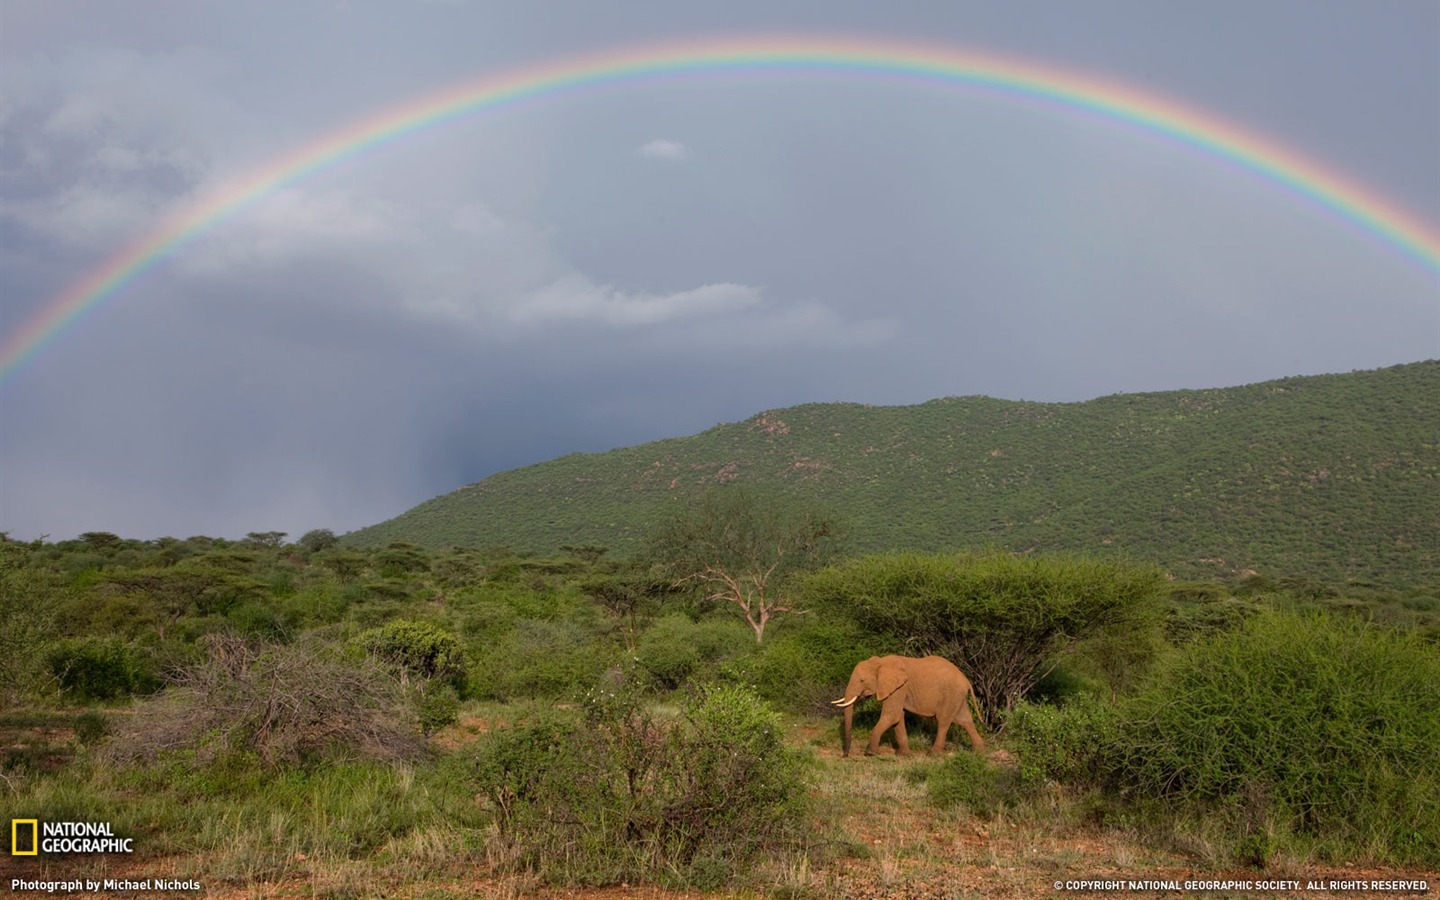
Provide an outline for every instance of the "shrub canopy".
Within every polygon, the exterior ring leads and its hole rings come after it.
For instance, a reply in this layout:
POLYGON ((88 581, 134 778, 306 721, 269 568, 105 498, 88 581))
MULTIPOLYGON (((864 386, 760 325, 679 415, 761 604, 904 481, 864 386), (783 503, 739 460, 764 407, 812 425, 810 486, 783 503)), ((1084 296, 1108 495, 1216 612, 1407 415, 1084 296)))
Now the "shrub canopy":
POLYGON ((958 665, 972 682, 987 722, 993 726, 1068 653, 1085 643, 1113 650, 1101 664, 1115 680, 1127 669, 1148 663, 1151 653, 1135 651, 1154 646, 1161 614, 1162 573, 1157 568, 1065 556, 1019 557, 999 552, 948 554, 895 553, 861 558, 808 575, 802 584, 807 598, 830 616, 851 618, 862 628, 887 635, 896 651, 912 656, 941 655, 958 665), (1125 636, 1124 642, 1103 639, 1125 636))
POLYGON ((1122 730, 1113 756, 1114 776, 1121 787, 1148 797, 1229 810, 1251 834, 1297 833, 1317 840, 1321 854, 1338 858, 1361 853, 1398 863, 1440 863, 1440 650, 1414 635, 1337 617, 1269 611, 1256 615, 1236 631, 1188 646, 1163 668, 1149 687, 1122 705, 1122 730))
POLYGON ((365 651, 392 667, 403 680, 410 678, 448 683, 457 690, 463 688, 466 668, 466 660, 463 647, 454 635, 430 623, 410 620, 395 620, 383 626, 366 631, 357 637, 356 641, 365 651))
POLYGON ((607 884, 625 881, 677 881, 708 889, 720 888, 742 865, 788 846, 806 827, 805 755, 786 747, 780 718, 747 689, 734 686, 702 688, 683 705, 681 722, 659 721, 640 705, 637 688, 597 689, 586 697, 579 721, 548 716, 489 735, 476 749, 473 770, 476 786, 495 810, 504 845, 494 848, 515 867, 529 869, 554 882, 607 884))

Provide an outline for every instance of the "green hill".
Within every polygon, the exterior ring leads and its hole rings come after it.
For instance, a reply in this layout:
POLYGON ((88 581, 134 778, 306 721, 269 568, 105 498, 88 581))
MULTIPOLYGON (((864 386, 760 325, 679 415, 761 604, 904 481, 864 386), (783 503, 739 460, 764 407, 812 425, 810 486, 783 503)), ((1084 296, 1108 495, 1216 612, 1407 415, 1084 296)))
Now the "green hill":
POLYGON ((686 497, 715 485, 740 484, 807 495, 842 514, 849 526, 852 550, 935 549, 991 544, 1019 551, 1058 550, 1115 553, 1160 563, 1182 577, 1222 577, 1247 572, 1397 583, 1440 582, 1440 360, 1371 371, 1286 379, 1232 388, 1115 395, 1079 403, 1012 402, 982 397, 946 398, 904 408, 816 403, 764 413, 699 434, 596 454, 577 454, 491 476, 344 537, 353 546, 408 540, 428 547, 504 545, 542 553, 566 544, 599 544, 621 554, 638 548, 649 523, 686 497))

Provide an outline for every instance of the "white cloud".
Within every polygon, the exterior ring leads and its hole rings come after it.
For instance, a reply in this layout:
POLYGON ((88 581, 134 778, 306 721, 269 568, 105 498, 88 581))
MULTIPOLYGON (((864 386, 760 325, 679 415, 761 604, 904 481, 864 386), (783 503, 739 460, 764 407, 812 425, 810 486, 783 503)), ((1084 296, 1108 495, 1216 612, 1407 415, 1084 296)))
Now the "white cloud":
POLYGON ((165 204, 148 192, 131 188, 100 188, 91 184, 77 184, 42 202, 0 202, 0 218, 8 218, 29 230, 72 245, 90 248, 105 248, 136 233, 144 233, 162 214, 165 204))
POLYGON ((637 153, 643 157, 656 159, 677 160, 687 159, 690 155, 689 149, 683 144, 676 141, 664 139, 655 139, 638 148, 637 153))
POLYGON ((183 148, 172 150, 133 147, 117 142, 88 142, 78 154, 36 143, 24 144, 22 151, 26 158, 19 169, 2 173, 16 182, 33 175, 28 190, 12 197, 0 197, 0 218, 7 218, 27 230, 63 244, 94 250, 112 250, 117 242, 131 242, 180 210, 193 183, 202 177, 203 161, 183 148), (43 176, 53 176, 53 187, 43 176))
POLYGON ((326 253, 345 254, 356 260, 378 262, 374 254, 419 243, 421 236, 404 211, 375 196, 344 190, 310 192, 296 187, 279 191, 247 211, 231 225, 223 225, 189 250, 176 264, 189 273, 210 276, 244 273, 256 266, 271 266, 326 253))
POLYGON ((733 283, 717 283, 668 294, 628 293, 607 285, 598 285, 578 273, 557 280, 511 304, 508 318, 513 325, 524 327, 589 324, 630 331, 652 331, 664 337, 647 352, 668 353, 668 348, 682 345, 694 352, 712 352, 720 348, 742 346, 751 348, 810 347, 850 348, 880 344, 896 334, 897 322, 883 318, 849 320, 844 314, 819 301, 777 303, 766 299, 761 288, 733 283))
POLYGON ((606 285, 597 285, 581 275, 569 275, 525 297, 511 309, 510 319, 519 324, 558 322, 592 322, 615 326, 645 326, 676 320, 712 316, 756 306, 762 301, 757 288, 731 283, 710 284, 693 289, 664 295, 627 293, 606 285))
POLYGON ((815 347, 848 348, 873 345, 886 341, 898 332, 898 324, 894 319, 876 318, 851 321, 832 308, 816 301, 808 301, 775 309, 746 329, 741 337, 755 347, 815 347))
POLYGON ((130 243, 180 208, 213 166, 207 143, 215 138, 207 122, 223 119, 234 107, 206 87, 210 67, 203 55, 192 51, 148 58, 129 51, 98 51, 91 55, 63 54, 56 60, 38 56, 7 62, 5 78, 0 79, 0 143, 10 149, 0 167, 6 190, 0 200, 0 216, 39 236, 73 247, 105 251, 119 242, 130 243))
POLYGON ((511 224, 506 221, 489 206, 481 203, 469 203, 454 210, 450 217, 450 223, 459 232, 478 238, 489 238, 503 234, 512 228, 511 224))

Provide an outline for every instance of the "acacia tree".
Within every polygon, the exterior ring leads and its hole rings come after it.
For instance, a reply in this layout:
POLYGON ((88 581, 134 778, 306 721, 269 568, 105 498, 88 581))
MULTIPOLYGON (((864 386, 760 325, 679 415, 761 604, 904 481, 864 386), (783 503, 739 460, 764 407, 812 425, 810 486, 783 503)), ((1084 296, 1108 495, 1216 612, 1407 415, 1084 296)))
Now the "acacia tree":
POLYGON ((617 622, 627 651, 634 652, 642 618, 647 618, 658 609, 665 594, 673 589, 670 581, 655 577, 646 569, 635 567, 612 572, 592 574, 579 582, 579 588, 617 622))
POLYGON ((760 643, 768 623, 776 617, 799 611, 779 588, 790 573, 821 564, 832 550, 838 532, 835 520, 816 509, 773 496, 760 496, 738 488, 707 491, 693 504, 672 516, 651 537, 651 547, 676 586, 690 586, 699 590, 707 601, 727 603, 739 609, 760 643))
POLYGON ((306 532, 297 542, 302 548, 313 553, 317 553, 334 546, 338 543, 338 539, 332 530, 327 528, 318 528, 306 532))
POLYGON ((916 657, 931 653, 946 657, 961 668, 973 684, 986 723, 993 726, 1066 657, 1084 653, 1114 687, 1124 687, 1155 657, 1164 573, 1154 567, 1067 556, 1019 556, 998 552, 954 554, 894 553, 861 558, 809 575, 800 587, 809 602, 887 638, 896 650, 916 657))

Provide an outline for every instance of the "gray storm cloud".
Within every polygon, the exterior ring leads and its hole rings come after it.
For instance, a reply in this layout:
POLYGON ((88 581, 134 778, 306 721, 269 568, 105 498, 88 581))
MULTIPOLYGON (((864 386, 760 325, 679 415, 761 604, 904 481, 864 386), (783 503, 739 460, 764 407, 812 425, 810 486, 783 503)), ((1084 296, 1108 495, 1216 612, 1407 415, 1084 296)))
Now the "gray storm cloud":
MULTIPOLYGON (((1055 401, 1380 366, 1440 356, 1440 293, 1435 273, 1367 230, 1217 160, 1092 118, 963 90, 805 76, 673 79, 545 99, 434 128, 290 184, 193 241, 64 331, 0 386, 0 531, 62 537, 97 528, 134 536, 359 527, 500 469, 696 431, 762 410, 811 400, 906 404, 957 393, 1055 401)), ((1057 4, 1044 31, 1019 7, 734 3, 705 12, 656 2, 586 4, 557 17, 540 4, 372 2, 158 6, 137 17, 120 6, 8 0, 0 51, 0 340, 14 334, 68 287, 185 206, 372 113, 480 76, 610 48, 738 32, 845 33, 979 48, 1138 83, 1300 149, 1432 222, 1440 221, 1439 8, 1424 4, 1336 5, 1300 18, 1278 0, 1204 5, 1057 4)))

